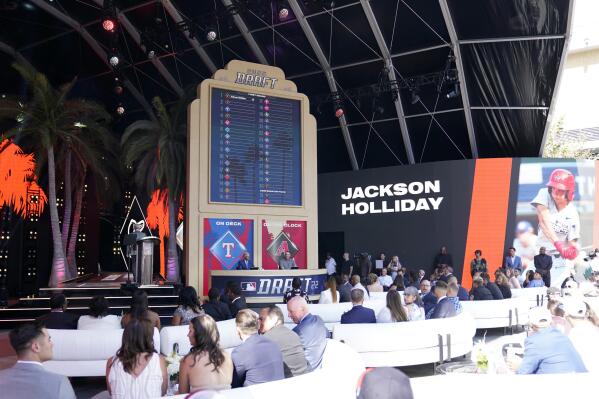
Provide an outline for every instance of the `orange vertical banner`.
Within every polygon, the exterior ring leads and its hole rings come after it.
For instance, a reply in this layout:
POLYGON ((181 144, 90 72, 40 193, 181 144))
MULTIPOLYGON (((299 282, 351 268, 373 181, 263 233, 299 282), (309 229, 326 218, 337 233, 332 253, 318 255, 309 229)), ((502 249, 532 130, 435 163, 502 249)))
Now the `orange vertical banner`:
POLYGON ((470 272, 470 263, 474 256, 474 251, 480 249, 487 262, 489 275, 501 267, 503 261, 505 236, 509 205, 510 182, 512 167, 512 158, 502 158, 500 159, 480 159, 476 160, 469 221, 462 276, 462 286, 467 289, 471 288, 472 279, 470 272))

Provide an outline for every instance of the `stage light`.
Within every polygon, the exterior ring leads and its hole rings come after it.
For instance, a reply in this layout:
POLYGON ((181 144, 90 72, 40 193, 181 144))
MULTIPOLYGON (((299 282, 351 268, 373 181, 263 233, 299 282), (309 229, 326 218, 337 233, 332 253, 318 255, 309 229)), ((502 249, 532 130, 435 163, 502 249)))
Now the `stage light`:
POLYGON ((411 91, 411 104, 414 105, 418 103, 421 99, 418 93, 418 91, 419 90, 415 89, 411 91))
POLYGON ((279 11, 278 16, 280 21, 285 21, 289 16, 289 11, 286 7, 282 7, 279 11))
POLYGON ((210 28, 208 29, 207 30, 206 39, 209 41, 213 41, 216 39, 217 35, 216 31, 214 29, 210 28))
POLYGON ((110 32, 114 32, 116 28, 117 24, 115 20, 111 17, 107 16, 102 19, 102 26, 105 31, 110 32))
POLYGON ((122 94, 124 90, 122 86, 119 84, 117 84, 114 88, 114 93, 118 95, 120 95, 122 94))
POLYGON ((125 109, 124 106, 120 105, 118 107, 117 105, 116 111, 118 115, 123 115, 125 113, 125 109))
POLYGON ((344 111, 342 107, 340 107, 335 110, 335 116, 338 118, 340 118, 344 115, 344 111))
POLYGON ((151 50, 147 52, 147 55, 148 59, 153 59, 155 56, 155 51, 153 50, 151 50))
POLYGON ((118 56, 113 54, 113 55, 110 56, 109 61, 110 65, 114 67, 118 66, 118 65, 120 61, 118 56))
POLYGON ((458 97, 461 93, 460 91, 460 87, 458 82, 454 83, 454 89, 447 93, 446 97, 449 99, 458 97))

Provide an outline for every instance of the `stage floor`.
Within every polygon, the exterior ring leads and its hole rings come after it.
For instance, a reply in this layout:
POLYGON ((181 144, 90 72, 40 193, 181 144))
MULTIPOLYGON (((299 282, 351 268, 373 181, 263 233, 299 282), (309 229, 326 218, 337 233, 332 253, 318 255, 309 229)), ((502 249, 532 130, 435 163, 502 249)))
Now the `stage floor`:
MULTIPOLYGON (((97 274, 90 274, 78 277, 74 279, 65 281, 61 283, 55 288, 45 288, 42 290, 54 290, 92 288, 120 288, 121 284, 128 283, 127 272, 104 272, 99 275, 97 274)), ((172 287, 172 284, 166 284, 165 280, 159 275, 154 275, 153 284, 140 287, 160 287, 165 286, 172 287)), ((133 282, 133 274, 129 273, 129 282, 133 282)))

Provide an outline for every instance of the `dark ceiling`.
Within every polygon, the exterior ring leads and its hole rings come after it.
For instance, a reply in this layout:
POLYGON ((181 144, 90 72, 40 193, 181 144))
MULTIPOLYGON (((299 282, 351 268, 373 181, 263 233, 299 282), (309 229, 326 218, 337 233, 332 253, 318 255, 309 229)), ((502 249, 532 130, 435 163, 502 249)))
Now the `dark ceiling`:
POLYGON ((114 127, 118 132, 131 121, 149 117, 144 109, 155 95, 167 102, 174 101, 183 88, 198 84, 233 58, 279 66, 311 100, 312 110, 318 121, 318 165, 320 173, 353 168, 347 145, 350 139, 358 169, 409 163, 409 152, 415 162, 482 157, 539 156, 570 25, 571 0, 446 0, 294 1, 164 0, 160 1, 120 0, 112 2, 121 14, 119 29, 113 34, 103 31, 101 21, 110 3, 99 0, 0 0, 0 68, 2 93, 25 93, 27 89, 12 66, 15 51, 58 85, 78 76, 75 95, 95 99, 113 110, 121 102, 127 111, 114 127), (345 112, 349 135, 345 136, 334 111, 335 102, 329 84, 332 79, 345 112), (115 72, 97 52, 111 53, 114 49, 122 61, 115 72), (115 75, 130 82, 120 97, 113 92, 115 75), (157 53, 151 61, 138 43, 139 38, 157 53), (206 35, 211 28, 217 32, 216 40, 208 42, 206 35), (282 21, 278 15, 281 8, 289 9, 289 17, 282 21), (446 96, 457 86, 460 90, 455 98, 446 96), (324 71, 330 68, 329 81, 324 71), (383 39, 377 41, 377 29, 383 39))

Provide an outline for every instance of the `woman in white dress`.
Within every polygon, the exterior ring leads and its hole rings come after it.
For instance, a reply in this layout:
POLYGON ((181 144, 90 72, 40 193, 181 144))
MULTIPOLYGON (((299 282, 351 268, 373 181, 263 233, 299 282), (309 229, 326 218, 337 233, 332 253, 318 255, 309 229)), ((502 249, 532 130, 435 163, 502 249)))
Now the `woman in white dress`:
POLYGON ((108 314, 109 308, 108 301, 102 296, 95 296, 90 300, 89 309, 89 315, 81 316, 78 320, 77 329, 84 330, 98 330, 121 329, 121 321, 119 316, 108 314))
POLYGON ((386 299, 386 305, 378 314, 376 318, 377 323, 383 323, 402 322, 408 320, 405 309, 403 307, 400 294, 395 290, 391 290, 387 292, 386 299))
POLYGON ((335 276, 330 276, 327 281, 325 285, 327 289, 321 292, 318 304, 324 304, 339 303, 339 299, 340 297, 339 293, 336 289, 337 286, 335 276))
POLYGON ((153 337, 154 329, 152 323, 145 319, 131 319, 124 330, 122 340, 122 345, 115 356, 108 359, 106 370, 108 391, 112 399, 142 399, 160 397, 166 393, 168 382, 166 363, 163 357, 157 353, 154 347, 153 337))

